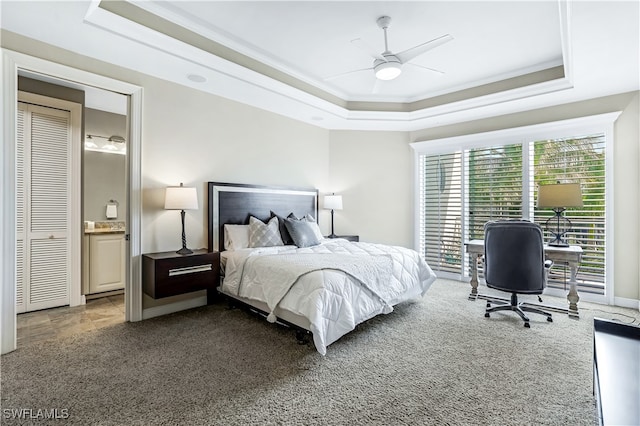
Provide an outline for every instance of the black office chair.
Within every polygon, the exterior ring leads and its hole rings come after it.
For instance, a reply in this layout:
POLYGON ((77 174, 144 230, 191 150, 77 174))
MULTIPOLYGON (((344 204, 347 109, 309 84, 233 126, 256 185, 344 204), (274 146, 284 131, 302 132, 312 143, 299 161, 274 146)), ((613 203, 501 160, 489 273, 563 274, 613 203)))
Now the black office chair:
POLYGON ((552 322, 552 315, 540 309, 518 302, 517 294, 541 294, 546 286, 548 272, 553 262, 549 260, 545 262, 543 234, 539 225, 523 220, 501 220, 503 221, 487 222, 484 228, 484 243, 485 247, 484 266, 484 274, 487 287, 511 293, 510 303, 506 300, 502 302, 496 299, 487 301, 485 317, 490 317, 490 313, 499 311, 508 310, 514 311, 523 319, 525 327, 530 328, 529 319, 524 312, 532 312, 547 316, 547 321, 552 322), (491 303, 498 304, 492 307, 491 303))

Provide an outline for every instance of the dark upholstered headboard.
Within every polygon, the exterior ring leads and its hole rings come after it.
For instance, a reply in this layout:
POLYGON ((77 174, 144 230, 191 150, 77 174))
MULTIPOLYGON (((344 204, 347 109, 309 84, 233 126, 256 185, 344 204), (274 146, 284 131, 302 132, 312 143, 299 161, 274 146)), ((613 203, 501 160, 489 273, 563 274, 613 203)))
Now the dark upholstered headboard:
POLYGON ((271 216, 271 211, 283 217, 293 212, 297 217, 302 217, 307 214, 312 214, 318 221, 318 190, 280 187, 274 187, 240 184, 208 182, 208 250, 222 251, 224 247, 224 224, 248 224, 250 215, 266 222, 271 216))

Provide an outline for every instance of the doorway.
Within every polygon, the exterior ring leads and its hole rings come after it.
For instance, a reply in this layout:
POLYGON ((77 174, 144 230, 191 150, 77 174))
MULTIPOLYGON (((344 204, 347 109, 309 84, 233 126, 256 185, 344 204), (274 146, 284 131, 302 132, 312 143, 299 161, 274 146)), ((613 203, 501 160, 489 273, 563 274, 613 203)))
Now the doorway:
MULTIPOLYGON (((125 321, 138 321, 142 319, 142 302, 140 257, 141 251, 140 234, 141 208, 141 148, 142 87, 95 74, 15 52, 2 50, 4 70, 2 81, 2 110, 0 115, 4 141, 16 141, 17 91, 17 79, 20 72, 41 74, 68 84, 77 84, 89 87, 95 87, 129 96, 128 109, 128 132, 130 140, 127 162, 127 180, 126 199, 129 206, 127 214, 126 247, 125 321)), ((2 283, 0 304, 1 352, 6 353, 16 349, 16 292, 15 215, 16 201, 14 197, 4 197, 1 218, 1 227, 3 238, 3 244, 0 249, 2 283)), ((16 180, 15 164, 16 160, 15 144, 5 143, 3 149, 2 172, 0 176, 2 188, 5 194, 15 194, 16 180)))
POLYGON ((18 139, 17 164, 18 189, 16 194, 17 216, 17 346, 91 330, 124 322, 124 294, 126 271, 125 243, 126 187, 127 96, 94 88, 61 86, 59 82, 43 76, 19 73, 18 139))

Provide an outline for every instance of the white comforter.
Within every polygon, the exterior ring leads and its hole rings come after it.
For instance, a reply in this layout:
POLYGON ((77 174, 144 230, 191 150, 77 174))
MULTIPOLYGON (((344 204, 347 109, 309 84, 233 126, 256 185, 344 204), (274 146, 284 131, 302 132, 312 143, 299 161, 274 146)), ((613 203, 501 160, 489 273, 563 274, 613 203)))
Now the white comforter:
POLYGON ((245 249, 223 253, 225 272, 222 289, 225 293, 267 303, 272 312, 277 307, 287 310, 308 319, 316 348, 322 355, 326 355, 326 347, 353 329, 358 324, 381 313, 389 313, 397 303, 423 296, 435 279, 435 274, 417 252, 401 247, 367 243, 352 243, 342 239, 323 240, 321 245, 305 248, 291 246, 245 249), (371 283, 371 278, 361 271, 368 268, 349 268, 346 263, 362 264, 370 259, 374 260, 371 269, 377 271, 378 277, 371 283), (302 258, 286 270, 281 269, 283 261, 268 262, 280 258, 292 259, 302 258), (332 254, 317 261, 310 261, 312 252, 319 255, 332 254), (332 264, 331 260, 336 259, 335 254, 343 255, 346 261, 332 264))

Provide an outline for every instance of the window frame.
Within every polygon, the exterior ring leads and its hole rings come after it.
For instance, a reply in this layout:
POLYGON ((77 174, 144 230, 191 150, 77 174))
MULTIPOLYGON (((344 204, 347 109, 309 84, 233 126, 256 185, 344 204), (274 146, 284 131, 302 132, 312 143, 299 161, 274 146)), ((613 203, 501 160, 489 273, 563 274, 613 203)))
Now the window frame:
MULTIPOLYGON (((615 143, 614 124, 621 111, 613 112, 558 121, 472 134, 429 140, 417 141, 410 144, 414 152, 414 248, 420 251, 420 193, 419 168, 421 155, 433 155, 444 154, 460 150, 464 152, 470 149, 501 145, 532 142, 541 140, 569 138, 584 134, 603 133, 605 138, 605 230, 606 234, 605 251, 605 284, 604 295, 580 293, 581 300, 610 304, 614 303, 614 232, 613 225, 614 209, 613 198, 614 188, 613 184, 614 156, 613 148, 615 143)), ((468 238, 465 213, 468 209, 468 195, 464 184, 461 190, 462 204, 461 213, 462 229, 464 233, 460 246, 461 253, 465 253, 464 243, 468 238)), ((439 277, 457 279, 468 282, 471 278, 466 274, 463 260, 460 274, 438 273, 439 277)), ((528 196, 533 184, 526 175, 523 180, 523 200, 528 196)), ((562 297, 567 295, 565 291, 547 287, 545 294, 562 297)), ((523 217, 533 219, 533 212, 523 207, 523 217)), ((462 183, 467 179, 463 170, 462 183)), ((523 167, 533 167, 527 163, 523 167)), ((528 204, 523 202, 523 206, 528 204)))

